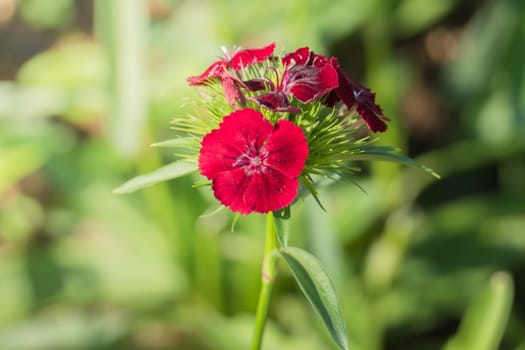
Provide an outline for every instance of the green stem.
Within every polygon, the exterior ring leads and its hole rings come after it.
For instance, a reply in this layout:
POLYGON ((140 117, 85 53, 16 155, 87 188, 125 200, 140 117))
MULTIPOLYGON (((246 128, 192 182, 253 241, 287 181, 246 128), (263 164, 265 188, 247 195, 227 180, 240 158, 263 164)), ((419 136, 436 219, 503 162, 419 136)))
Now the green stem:
POLYGON ((265 248, 262 267, 261 282, 261 288, 257 306, 254 333, 252 343, 251 350, 260 350, 261 348, 263 335, 268 313, 268 312, 272 289, 275 280, 277 269, 277 260, 278 256, 276 253, 277 244, 276 237, 276 231, 273 213, 267 213, 266 227, 265 248))

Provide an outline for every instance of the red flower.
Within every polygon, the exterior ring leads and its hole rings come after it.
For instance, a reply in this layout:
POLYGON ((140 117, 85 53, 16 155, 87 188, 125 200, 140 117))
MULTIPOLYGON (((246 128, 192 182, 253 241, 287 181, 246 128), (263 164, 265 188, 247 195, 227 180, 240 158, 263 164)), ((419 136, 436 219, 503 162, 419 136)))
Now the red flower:
POLYGON ((384 132, 387 128, 385 121, 389 121, 388 117, 384 116, 380 106, 375 103, 375 94, 369 89, 360 85, 352 80, 341 68, 336 58, 332 56, 331 61, 332 66, 336 69, 339 80, 339 86, 329 97, 330 103, 334 103, 340 100, 346 105, 349 110, 355 107, 356 111, 363 119, 366 123, 369 129, 374 132, 384 132))
POLYGON ((316 54, 307 47, 303 47, 283 57, 282 61, 285 65, 285 70, 283 75, 282 88, 285 91, 290 93, 303 103, 307 103, 318 99, 325 95, 333 89, 338 87, 338 76, 336 71, 332 66, 329 59, 324 56, 316 54))
POLYGON ((201 75, 189 77, 187 80, 190 85, 206 85, 209 78, 222 78, 225 72, 230 69, 235 70, 239 70, 247 66, 263 61, 272 55, 275 48, 275 43, 272 43, 264 47, 255 49, 248 49, 235 52, 231 57, 227 54, 226 59, 220 59, 208 67, 201 75))
POLYGON ((327 64, 322 66, 302 65, 294 65, 285 69, 283 76, 283 80, 281 89, 286 93, 292 94, 297 99, 304 103, 308 103, 320 98, 338 86, 338 74, 330 64, 327 64))
POLYGON ((308 154, 308 146, 301 128, 286 120, 280 120, 274 127, 259 111, 248 109, 238 110, 225 117, 218 128, 204 136, 199 158, 199 168, 202 174, 212 181, 212 187, 215 197, 224 205, 229 207, 232 211, 247 214, 253 212, 264 213, 281 209, 291 204, 297 195, 299 183, 297 179, 304 167, 308 154))
POLYGON ((260 105, 274 111, 300 112, 297 108, 289 105, 289 96, 293 96, 303 103, 308 103, 318 99, 327 94, 338 86, 338 75, 336 71, 332 66, 328 58, 314 53, 306 47, 298 49, 294 52, 284 56, 282 60, 285 66, 281 82, 274 91, 255 97, 256 102, 260 105))

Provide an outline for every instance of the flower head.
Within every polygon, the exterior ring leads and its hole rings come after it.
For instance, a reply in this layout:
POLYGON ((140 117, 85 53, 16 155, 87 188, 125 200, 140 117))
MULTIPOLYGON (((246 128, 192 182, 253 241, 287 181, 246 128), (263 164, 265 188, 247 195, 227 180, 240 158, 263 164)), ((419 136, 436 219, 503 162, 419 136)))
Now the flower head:
POLYGON ((255 100, 259 105, 268 109, 279 112, 280 111, 298 113, 301 111, 296 107, 291 106, 289 101, 292 96, 303 103, 309 103, 320 99, 338 86, 338 75, 327 57, 315 54, 306 47, 304 47, 283 57, 284 70, 280 82, 276 85, 271 85, 272 91, 257 96, 255 100))
POLYGON ((307 103, 319 99, 335 88, 339 85, 337 72, 332 66, 329 59, 324 56, 316 54, 307 47, 303 47, 283 57, 283 62, 285 66, 282 85, 284 90, 290 93, 303 103, 307 103))
POLYGON ((298 195, 299 184, 322 206, 317 189, 319 178, 334 181, 354 175, 358 169, 354 161, 381 159, 412 164, 413 161, 396 154, 393 148, 373 145, 374 139, 361 136, 362 119, 373 132, 385 131, 387 118, 375 101, 375 95, 371 90, 356 83, 343 71, 336 58, 317 55, 306 46, 281 57, 273 57, 274 43, 260 48, 237 51, 213 63, 201 74, 187 78, 190 85, 203 86, 201 97, 197 100, 199 112, 173 118, 173 128, 181 135, 161 145, 178 149, 175 154, 180 159, 159 173, 155 172, 124 188, 143 186, 167 176, 177 177, 197 170, 209 180, 215 197, 232 211, 243 214, 254 212, 263 213, 280 210, 292 204, 298 195))
POLYGON ((279 120, 274 126, 258 111, 247 108, 234 111, 223 119, 218 128, 205 135, 201 143, 201 148, 198 162, 201 173, 212 181, 212 188, 215 196, 223 205, 227 206, 233 211, 243 214, 254 212, 264 213, 281 209, 291 204, 297 195, 299 183, 298 178, 304 168, 308 153, 308 147, 306 139, 301 128, 286 120, 279 120))

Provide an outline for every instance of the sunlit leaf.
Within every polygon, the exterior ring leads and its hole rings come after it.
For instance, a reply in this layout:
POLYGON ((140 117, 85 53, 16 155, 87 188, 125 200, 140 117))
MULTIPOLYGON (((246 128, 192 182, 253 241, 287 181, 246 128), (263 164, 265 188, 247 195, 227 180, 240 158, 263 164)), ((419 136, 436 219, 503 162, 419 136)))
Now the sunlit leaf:
POLYGON ((157 142, 156 142, 150 146, 154 147, 158 147, 175 148, 185 148, 190 147, 195 145, 195 140, 189 137, 176 137, 178 138, 157 142))
POLYGON ((334 288, 327 274, 315 256, 299 248, 293 247, 289 247, 280 251, 281 256, 286 262, 290 268, 299 286, 306 297, 318 314, 327 328, 334 341, 338 344, 341 349, 348 349, 348 343, 344 321, 334 288))
POLYGON ((120 194, 129 193, 152 185, 159 182, 174 179, 191 173, 197 171, 197 165, 183 161, 177 161, 160 168, 148 174, 138 176, 126 182, 114 190, 113 193, 120 194))
POLYGON ((420 164, 413 159, 396 153, 397 149, 392 147, 378 146, 372 146, 368 145, 363 147, 359 152, 349 154, 344 157, 345 160, 352 161, 384 161, 395 162, 419 168, 429 173, 436 178, 440 178, 440 175, 433 170, 425 166, 420 164))
POLYGON ((175 148, 182 147, 186 147, 193 146, 194 142, 191 138, 187 138, 179 137, 180 138, 176 138, 163 141, 155 143, 150 146, 154 147, 175 148))

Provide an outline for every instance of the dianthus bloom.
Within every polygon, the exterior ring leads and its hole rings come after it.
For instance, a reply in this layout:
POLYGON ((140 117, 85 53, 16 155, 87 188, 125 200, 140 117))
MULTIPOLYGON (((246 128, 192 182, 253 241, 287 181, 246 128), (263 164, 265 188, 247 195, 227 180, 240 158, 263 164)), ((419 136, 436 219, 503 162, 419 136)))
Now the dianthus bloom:
MULTIPOLYGON (((267 213, 266 241, 262 275, 264 285, 257 305, 267 305, 276 270, 276 263, 279 256, 288 264, 301 288, 321 316, 334 340, 342 350, 348 349, 343 317, 338 307, 329 279, 313 255, 298 248, 288 246, 288 223, 291 216, 291 207, 298 196, 310 193, 318 204, 323 208, 317 187, 322 184, 346 179, 357 171, 355 162, 382 160, 413 164, 413 160, 397 154, 394 148, 373 145, 374 140, 366 136, 361 137, 362 118, 372 132, 385 132, 387 119, 375 101, 375 93, 353 81, 341 68, 336 58, 319 55, 304 47, 283 56, 274 56, 275 43, 260 48, 237 51, 211 64, 202 74, 189 77, 187 81, 191 86, 199 86, 198 113, 175 117, 172 127, 180 133, 177 138, 156 145, 178 149, 176 154, 180 159, 153 172, 130 180, 114 191, 118 193, 130 192, 167 179, 172 179, 198 171, 209 180, 204 183, 210 185, 215 197, 221 204, 237 214, 267 213)), ((267 308, 257 307, 256 328, 252 349, 260 349, 267 308)))
POLYGON ((232 71, 238 71, 246 67, 263 61, 272 56, 276 45, 272 43, 264 47, 253 49, 235 50, 233 56, 224 50, 226 58, 222 58, 212 64, 201 74, 197 76, 190 76, 187 80, 189 84, 194 86, 203 85, 208 85, 212 79, 217 78, 219 79, 223 87, 226 99, 231 106, 235 106, 237 103, 244 104, 244 96, 241 91, 241 87, 246 86, 241 80, 232 73, 232 71))
POLYGON ((307 103, 322 97, 334 89, 338 87, 338 74, 327 57, 316 54, 307 47, 303 47, 283 57, 282 60, 286 68, 283 75, 283 84, 290 93, 303 103, 307 103))
POLYGON ((212 187, 215 197, 223 204, 235 212, 246 214, 253 212, 264 213, 281 209, 291 204, 297 196, 299 183, 298 178, 304 167, 308 154, 308 147, 306 139, 301 128, 286 120, 279 120, 274 126, 258 111, 247 108, 233 112, 224 118, 217 129, 213 130, 203 138, 198 162, 201 173, 212 181, 212 187))
POLYGON ((302 48, 293 53, 287 55, 283 57, 282 61, 285 66, 279 85, 269 84, 273 90, 255 97, 255 101, 261 106, 274 111, 281 111, 295 113, 302 112, 299 108, 290 105, 290 99, 292 96, 303 103, 308 103, 318 100, 334 89, 338 87, 338 75, 336 71, 332 66, 328 58, 313 53, 307 48, 302 48))

